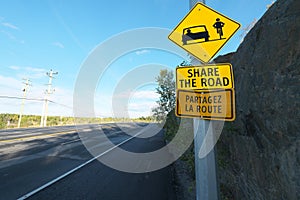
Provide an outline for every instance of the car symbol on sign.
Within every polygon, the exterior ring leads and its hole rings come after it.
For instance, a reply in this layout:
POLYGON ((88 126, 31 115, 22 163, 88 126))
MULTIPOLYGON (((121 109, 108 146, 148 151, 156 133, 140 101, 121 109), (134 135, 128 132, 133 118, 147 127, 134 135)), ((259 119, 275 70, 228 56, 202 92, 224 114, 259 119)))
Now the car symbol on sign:
POLYGON ((204 39, 205 39, 205 42, 209 41, 209 34, 205 25, 198 25, 200 26, 195 26, 184 28, 183 31, 182 39, 183 45, 187 45, 187 41, 193 40, 204 39))

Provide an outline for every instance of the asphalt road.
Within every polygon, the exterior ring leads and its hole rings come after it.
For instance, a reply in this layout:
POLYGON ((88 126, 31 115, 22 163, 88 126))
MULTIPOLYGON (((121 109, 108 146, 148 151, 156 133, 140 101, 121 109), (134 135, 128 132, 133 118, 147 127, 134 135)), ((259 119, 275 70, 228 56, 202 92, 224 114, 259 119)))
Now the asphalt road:
MULTIPOLYGON (((75 127, 71 126, 65 127, 39 128, 35 129, 20 129, 0 131, 0 199, 6 200, 13 199, 17 199, 52 181, 57 178, 93 158, 82 143, 77 132, 85 133, 87 137, 99 133, 99 125, 83 125, 75 127)), ((127 199, 134 200, 149 199, 162 200, 175 199, 174 191, 172 185, 172 169, 170 166, 154 172, 144 173, 129 173, 118 171, 106 166, 97 160, 95 160, 60 180, 29 197, 28 199, 97 199, 111 200, 116 199, 127 199)), ((165 145, 162 132, 151 137, 143 139, 139 138, 134 138, 123 144, 120 147, 126 150, 134 152, 147 152, 158 149, 165 145)), ((146 124, 139 124, 139 126, 135 126, 131 124, 124 124, 116 126, 115 124, 106 124, 100 126, 113 144, 118 144, 132 137, 125 133, 135 133, 141 131, 146 124)), ((103 152, 111 147, 103 141, 96 141, 91 137, 91 143, 99 150, 103 152)), ((103 156, 114 156, 112 149, 103 156)), ((154 127, 157 125, 150 125, 154 127)))

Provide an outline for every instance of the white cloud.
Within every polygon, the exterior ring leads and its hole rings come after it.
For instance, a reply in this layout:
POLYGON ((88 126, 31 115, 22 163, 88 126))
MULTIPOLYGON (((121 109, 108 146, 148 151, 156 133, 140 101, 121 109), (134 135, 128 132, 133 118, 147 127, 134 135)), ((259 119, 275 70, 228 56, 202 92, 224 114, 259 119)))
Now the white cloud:
POLYGON ((5 35, 10 39, 12 40, 16 40, 16 37, 12 34, 6 31, 1 30, 0 32, 5 35))
POLYGON ((11 40, 17 42, 21 44, 24 44, 26 42, 23 40, 18 40, 15 36, 15 35, 9 32, 2 30, 0 30, 0 34, 1 32, 3 34, 11 40))
POLYGON ((16 66, 11 66, 8 68, 15 70, 17 70, 19 73, 17 75, 20 79, 24 78, 35 79, 39 79, 45 77, 46 77, 46 73, 48 70, 42 68, 38 68, 27 66, 28 67, 16 66))
POLYGON ((137 54, 135 55, 140 55, 145 54, 151 52, 149 50, 143 49, 145 50, 141 50, 134 52, 137 54))
POLYGON ((132 96, 131 97, 131 98, 140 99, 155 99, 159 98, 159 93, 158 95, 155 91, 151 91, 145 90, 143 91, 138 91, 134 92, 132 96))
POLYGON ((134 91, 130 96, 130 99, 128 105, 128 112, 131 118, 135 118, 143 116, 150 116, 152 112, 152 109, 157 105, 156 101, 158 100, 159 96, 155 91, 151 90, 136 90, 138 91, 134 91))
POLYGON ((129 91, 125 91, 121 93, 114 95, 114 98, 118 98, 122 99, 123 98, 140 99, 157 99, 159 96, 155 91, 147 90, 132 91, 128 90, 129 91))
POLYGON ((10 69, 15 70, 20 70, 22 68, 19 66, 9 66, 10 69))
POLYGON ((42 68, 28 67, 24 67, 25 70, 29 72, 46 72, 47 70, 42 68))
MULTIPOLYGON (((23 94, 22 89, 25 87, 22 81, 12 77, 6 77, 0 75, 0 113, 19 113, 20 109, 21 100, 16 98, 8 98, 11 97, 22 97, 23 94)), ((53 115, 58 116, 73 116, 73 110, 72 108, 73 104, 73 91, 59 87, 54 86, 55 90, 53 94, 49 95, 49 107, 48 112, 49 116, 53 115)), ((30 114, 41 115, 42 110, 43 106, 43 100, 45 96, 45 91, 47 86, 38 84, 33 81, 32 84, 27 91, 27 96, 28 100, 25 101, 24 114, 30 114)))
POLYGON ((58 42, 53 42, 52 45, 60 48, 64 48, 64 45, 62 43, 58 42))
MULTIPOLYGON (((112 96, 109 94, 104 94, 96 93, 94 100, 95 105, 94 108, 96 115, 101 117, 105 116, 107 117, 111 116, 118 117, 128 117, 135 118, 143 116, 147 116, 151 115, 152 108, 157 106, 156 100, 157 102, 159 95, 155 91, 147 89, 142 90, 128 90, 112 96)), ((88 109, 82 108, 84 111, 88 109)), ((85 99, 81 100, 84 101, 85 99)))
POLYGON ((144 116, 148 116, 152 115, 152 109, 157 106, 156 102, 148 101, 149 102, 145 101, 147 102, 133 102, 129 103, 128 108, 128 112, 130 117, 132 118, 136 118, 144 116))
POLYGON ((149 112, 149 110, 150 110, 156 106, 156 102, 152 102, 148 101, 150 102, 133 102, 129 103, 128 108, 129 111, 142 112, 149 112))
POLYGON ((17 75, 16 76, 21 79, 24 78, 35 79, 46 78, 46 72, 50 70, 48 70, 43 68, 32 67, 28 66, 21 66, 13 65, 8 67, 9 69, 17 71, 17 75))
POLYGON ((21 80, 14 79, 16 78, 1 76, 0 74, 0 97, 1 95, 0 102, 0 113, 18 113, 20 109, 20 103, 21 103, 20 99, 16 99, 10 98, 8 97, 21 97, 22 93, 22 84, 21 80))
MULTIPOLYGON (((112 109, 112 104, 113 96, 106 94, 95 94, 94 110, 97 116, 105 117, 114 116, 125 116, 129 113, 129 117, 135 118, 143 116, 147 116, 151 115, 151 109, 156 106, 155 99, 157 95, 154 91, 145 90, 130 92, 128 104, 122 110, 112 109), (122 113, 124 114, 113 113, 118 112, 122 113)), ((53 94, 49 95, 50 102, 49 103, 49 109, 48 113, 50 117, 52 115, 59 116, 73 116, 73 90, 57 86, 54 83, 53 87, 55 90, 53 94)), ((41 115, 43 104, 42 98, 43 100, 47 86, 36 82, 33 79, 32 84, 27 93, 27 98, 35 100, 27 100, 25 103, 24 114, 30 114, 41 115)), ((1 76, 0 74, 0 96, 5 96, 22 97, 22 90, 24 86, 23 81, 16 78, 1 76)), ((18 113, 20 109, 21 99, 0 98, 0 112, 18 113)), ((26 69, 33 71, 41 71, 44 69, 28 67, 19 68, 22 70, 26 69)), ((85 113, 88 111, 83 107, 81 109, 87 117, 88 116, 92 117, 92 113, 85 113)), ((116 101, 125 100, 121 98, 116 101)), ((12 68, 18 68, 17 66, 12 68)))
POLYGON ((55 87, 54 85, 54 89, 55 91, 51 94, 49 98, 51 101, 49 105, 49 110, 51 107, 51 115, 55 115, 72 116, 73 114, 73 91, 60 87, 55 87))
POLYGON ((16 78, 1 76, 0 74, 0 83, 1 91, 0 89, 1 93, 0 91, 1 94, 5 94, 6 93, 12 89, 20 89, 21 87, 21 80, 14 79, 16 78))
POLYGON ((3 22, 0 24, 3 24, 1 25, 15 30, 19 30, 19 26, 18 28, 17 26, 7 22, 3 22))

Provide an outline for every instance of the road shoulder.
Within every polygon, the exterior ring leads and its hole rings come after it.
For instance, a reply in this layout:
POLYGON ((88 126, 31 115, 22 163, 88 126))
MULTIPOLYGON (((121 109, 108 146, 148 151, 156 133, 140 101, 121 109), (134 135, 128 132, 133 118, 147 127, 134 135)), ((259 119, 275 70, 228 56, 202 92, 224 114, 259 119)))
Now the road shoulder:
POLYGON ((184 161, 180 159, 179 159, 173 164, 174 172, 174 187, 176 194, 177 200, 194 200, 196 199, 195 192, 195 183, 192 176, 190 171, 189 170, 188 164, 184 161))

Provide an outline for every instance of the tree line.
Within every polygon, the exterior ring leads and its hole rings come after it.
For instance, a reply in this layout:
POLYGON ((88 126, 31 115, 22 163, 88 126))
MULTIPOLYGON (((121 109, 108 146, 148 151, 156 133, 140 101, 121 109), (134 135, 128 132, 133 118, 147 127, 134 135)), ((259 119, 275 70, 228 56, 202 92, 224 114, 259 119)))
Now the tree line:
MULTIPOLYGON (((140 117, 135 119, 119 118, 108 117, 104 118, 90 117, 83 117, 79 118, 77 117, 53 116, 48 116, 47 121, 47 126, 60 126, 64 125, 85 124, 99 123, 112 122, 128 122, 132 121, 139 122, 150 122, 154 120, 151 116, 145 117, 140 117)), ((0 114, 0 129, 13 128, 17 128, 19 116, 20 115, 16 114, 2 113, 4 114, 0 114)), ((24 128, 33 127, 38 127, 40 126, 41 116, 35 115, 23 115, 20 127, 24 128)))

